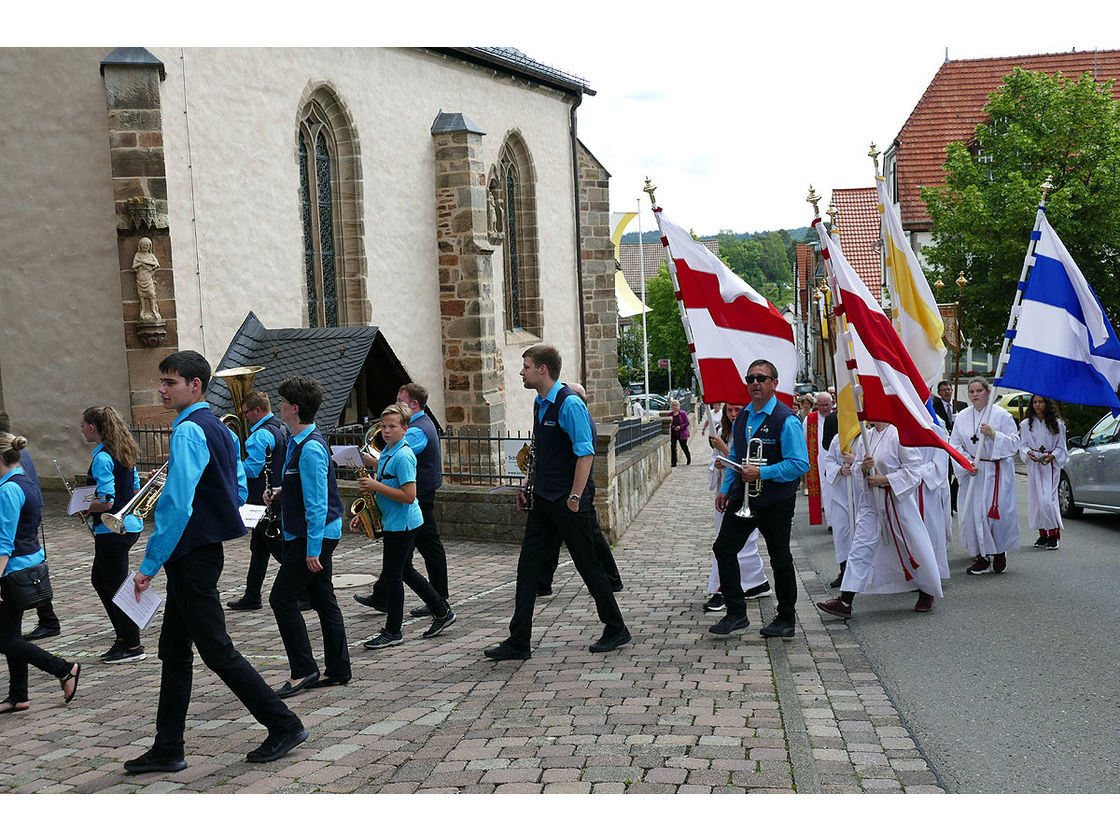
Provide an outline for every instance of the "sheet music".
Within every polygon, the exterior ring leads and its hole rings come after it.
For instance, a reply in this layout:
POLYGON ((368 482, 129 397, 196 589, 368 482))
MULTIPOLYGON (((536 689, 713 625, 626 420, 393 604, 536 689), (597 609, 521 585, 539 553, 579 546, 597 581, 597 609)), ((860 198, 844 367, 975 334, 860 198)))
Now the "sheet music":
POLYGON ((716 462, 721 462, 727 466, 737 469, 741 469, 742 465, 741 463, 732 460, 726 457, 721 455, 716 455, 716 462))
POLYGON ((73 515, 87 510, 92 502, 96 500, 96 485, 78 487, 73 490, 70 497, 68 508, 68 515, 73 515))
POLYGON ((240 507, 240 514, 244 524, 247 529, 251 529, 255 527, 262 517, 266 509, 264 505, 257 505, 245 504, 240 507))
POLYGON ((142 630, 146 629, 151 623, 159 607, 163 601, 162 597, 151 587, 143 591, 139 603, 136 599, 133 579, 136 572, 130 572, 125 578, 113 598, 113 602, 142 630))
MULTIPOLYGON (((331 458, 338 466, 347 467, 360 467, 364 465, 360 449, 356 446, 331 446, 331 458)), ((370 453, 377 459, 379 453, 370 453)))

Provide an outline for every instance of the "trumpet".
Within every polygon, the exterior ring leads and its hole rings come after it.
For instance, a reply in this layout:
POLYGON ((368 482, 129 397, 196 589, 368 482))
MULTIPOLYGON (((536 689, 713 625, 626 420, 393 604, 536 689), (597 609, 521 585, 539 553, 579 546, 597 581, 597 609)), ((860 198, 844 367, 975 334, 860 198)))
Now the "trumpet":
MULTIPOLYGON (((350 515, 359 517, 363 528, 368 538, 375 540, 381 538, 383 531, 380 510, 373 492, 364 491, 362 497, 355 500, 351 506, 350 515)), ((381 423, 377 421, 367 430, 361 451, 367 451, 379 453, 384 449, 385 442, 381 432, 381 423)), ((368 477, 368 471, 363 462, 357 465, 357 473, 359 478, 368 477)))
MULTIPOLYGON (((740 518, 749 518, 753 515, 749 507, 749 499, 757 497, 762 493, 762 479, 760 477, 748 483, 744 480, 744 496, 742 506, 733 514, 740 518)), ((748 441, 748 455, 743 461, 743 466, 752 465, 760 467, 767 463, 763 454, 763 442, 755 437, 748 441)))
POLYGON ((135 515, 143 519, 147 517, 155 507, 164 486, 169 462, 165 462, 161 467, 154 472, 136 494, 115 514, 106 512, 100 515, 102 524, 117 534, 123 534, 125 530, 124 519, 130 515, 135 515))

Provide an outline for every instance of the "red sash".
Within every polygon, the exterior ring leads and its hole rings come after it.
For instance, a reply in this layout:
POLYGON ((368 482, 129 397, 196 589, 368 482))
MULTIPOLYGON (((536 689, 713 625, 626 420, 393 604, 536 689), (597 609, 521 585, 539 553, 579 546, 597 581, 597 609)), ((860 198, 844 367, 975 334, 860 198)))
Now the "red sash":
POLYGON ((807 445, 810 468, 806 478, 809 501, 809 524, 814 525, 822 524, 822 504, 821 483, 818 465, 818 451, 819 447, 818 426, 819 415, 817 411, 813 411, 808 415, 806 427, 807 445))

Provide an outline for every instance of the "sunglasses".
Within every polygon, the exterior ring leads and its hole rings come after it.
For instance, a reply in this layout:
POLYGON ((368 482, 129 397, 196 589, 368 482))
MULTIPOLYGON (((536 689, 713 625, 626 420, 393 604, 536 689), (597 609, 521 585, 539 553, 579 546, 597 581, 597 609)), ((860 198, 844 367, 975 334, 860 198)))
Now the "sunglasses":
POLYGON ((747 375, 744 380, 746 384, 763 383, 770 380, 774 380, 777 378, 767 375, 758 374, 760 375, 747 375))

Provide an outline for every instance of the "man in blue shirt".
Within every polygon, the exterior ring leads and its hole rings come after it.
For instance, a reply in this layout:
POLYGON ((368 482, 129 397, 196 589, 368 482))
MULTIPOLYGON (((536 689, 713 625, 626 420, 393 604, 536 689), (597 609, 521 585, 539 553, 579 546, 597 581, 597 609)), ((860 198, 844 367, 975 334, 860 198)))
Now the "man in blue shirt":
POLYGON ((737 556, 756 527, 765 539, 774 575, 777 616, 759 632, 766 637, 793 638, 795 630, 796 579, 789 543, 799 481, 809 468, 806 440, 801 423, 794 412, 777 400, 778 371, 770 361, 761 359, 751 363, 745 380, 752 401, 737 417, 733 426, 729 459, 742 466, 726 469, 723 484, 715 502, 717 510, 726 513, 713 547, 728 613, 709 630, 713 634, 724 635, 749 627, 737 556), (762 463, 744 463, 752 451, 761 448, 762 463), (748 518, 737 514, 745 505, 751 511, 748 518))
POLYGON ((212 411, 204 398, 212 369, 197 351, 179 351, 161 361, 159 393, 163 406, 177 412, 170 441, 167 477, 154 513, 154 530, 145 547, 145 557, 133 579, 137 601, 161 569, 165 569, 167 590, 159 647, 162 670, 154 747, 124 765, 126 773, 177 772, 184 769, 184 731, 192 684, 193 642, 205 664, 215 672, 270 734, 260 747, 247 754, 247 761, 258 763, 276 760, 307 739, 308 733, 301 722, 240 654, 227 633, 217 585, 224 561, 223 542, 246 534, 238 509, 248 494, 237 440, 212 411))
POLYGON ((591 521, 595 511, 580 503, 587 491, 594 458, 594 445, 591 435, 592 426, 586 406, 570 389, 558 382, 561 368, 560 352, 548 345, 538 345, 523 352, 522 380, 525 388, 535 390, 533 440, 536 453, 531 498, 524 487, 518 494, 518 510, 529 511, 517 571, 515 606, 508 639, 484 652, 492 660, 527 659, 531 656, 532 615, 538 588, 558 536, 563 540, 595 603, 604 628, 601 638, 589 646, 592 652, 608 652, 631 642, 631 636, 625 624, 603 567, 595 558, 591 521))
MULTIPOLYGON (((254 391, 245 398, 241 406, 241 413, 249 427, 249 434, 246 440, 244 465, 248 486, 248 504, 261 505, 267 474, 274 491, 280 488, 288 439, 288 433, 281 420, 272 413, 270 400, 266 392, 254 391)), ((261 592, 270 556, 280 562, 284 544, 279 535, 268 537, 269 529, 277 527, 279 519, 278 503, 270 506, 274 520, 263 517, 253 529, 250 538, 250 560, 244 596, 226 604, 230 610, 256 610, 261 608, 261 592)))

